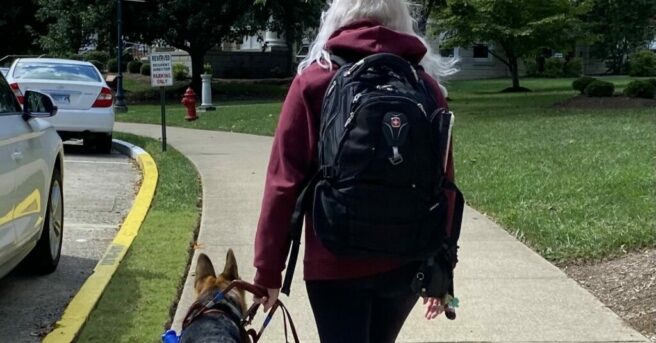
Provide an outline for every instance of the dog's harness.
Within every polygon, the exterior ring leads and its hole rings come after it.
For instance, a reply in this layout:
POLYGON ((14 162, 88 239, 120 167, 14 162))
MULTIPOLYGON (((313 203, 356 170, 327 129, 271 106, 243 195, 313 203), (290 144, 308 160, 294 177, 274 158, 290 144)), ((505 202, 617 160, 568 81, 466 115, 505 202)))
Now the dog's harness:
MULTIPOLYGON (((249 337, 253 343, 257 343, 279 307, 282 309, 284 326, 285 342, 289 342, 288 337, 287 321, 295 343, 299 343, 300 341, 290 314, 288 310, 280 300, 277 300, 267 315, 259 331, 252 328, 248 328, 251 324, 261 304, 255 303, 246 311, 245 315, 231 302, 225 296, 234 288, 249 292, 260 298, 267 296, 267 290, 241 280, 235 280, 224 290, 215 294, 209 301, 204 302, 199 300, 193 304, 183 322, 182 332, 197 318, 201 316, 225 314, 236 325, 241 337, 249 337)), ((162 337, 163 343, 174 343, 179 342, 179 336, 172 330, 167 330, 162 337)))
POLYGON ((182 324, 182 328, 183 332, 196 318, 203 316, 215 316, 224 315, 228 317, 233 325, 238 334, 241 333, 241 329, 240 324, 243 316, 242 311, 229 300, 223 292, 216 292, 212 298, 207 297, 192 304, 182 324))

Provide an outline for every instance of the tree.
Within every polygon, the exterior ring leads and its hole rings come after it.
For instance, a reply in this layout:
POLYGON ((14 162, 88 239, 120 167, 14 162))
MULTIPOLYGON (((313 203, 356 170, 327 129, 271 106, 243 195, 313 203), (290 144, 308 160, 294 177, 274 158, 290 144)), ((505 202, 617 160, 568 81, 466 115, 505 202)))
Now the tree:
POLYGON ((37 0, 39 7, 37 14, 37 18, 47 24, 48 30, 47 34, 41 37, 39 41, 43 49, 52 54, 59 55, 67 55, 72 53, 76 53, 83 44, 87 35, 83 30, 82 13, 86 11, 91 0, 37 0))
POLYGON ((167 44, 190 53, 192 64, 192 86, 198 94, 201 90, 201 80, 200 76, 203 71, 205 53, 213 47, 222 43, 224 39, 230 35, 233 26, 253 5, 253 0, 150 0, 143 4, 139 23, 135 23, 132 30, 133 34, 140 33, 142 41, 153 41, 157 39, 163 39, 167 44))
POLYGON ((447 0, 415 0, 411 2, 411 11, 413 16, 417 21, 417 29, 421 35, 426 35, 427 29, 428 20, 435 9, 444 9, 447 5, 447 0))
POLYGON ((614 74, 620 74, 629 54, 641 47, 646 47, 647 43, 653 40, 656 36, 656 1, 652 0, 591 0, 591 9, 585 17, 585 21, 590 25, 591 32, 596 38, 596 42, 593 46, 593 54, 597 57, 606 60, 609 71, 614 74))
MULTIPOLYGON (((321 9, 323 2, 319 0, 267 0, 257 16, 255 16, 257 22, 266 23, 264 28, 273 32, 283 33, 289 54, 289 59, 292 63, 295 59, 296 53, 295 44, 301 42, 308 29, 317 28, 319 24, 321 9)), ((293 67, 294 63, 289 64, 293 67)))
POLYGON ((578 18, 582 7, 577 6, 569 0, 497 0, 493 1, 485 0, 450 0, 446 9, 437 15, 438 27, 446 33, 444 47, 468 46, 478 43, 493 43, 495 48, 487 48, 490 54, 506 65, 512 77, 512 91, 526 90, 520 87, 518 63, 521 59, 530 55, 538 49, 543 47, 558 48, 570 43, 580 36, 580 29, 581 22, 578 18))
POLYGON ((37 4, 32 0, 3 0, 3 8, 0 12, 0 37, 2 37, 2 44, 0 44, 0 58, 12 54, 27 54, 40 52, 40 48, 34 42, 36 37, 45 31, 45 26, 34 18, 37 10, 37 4))

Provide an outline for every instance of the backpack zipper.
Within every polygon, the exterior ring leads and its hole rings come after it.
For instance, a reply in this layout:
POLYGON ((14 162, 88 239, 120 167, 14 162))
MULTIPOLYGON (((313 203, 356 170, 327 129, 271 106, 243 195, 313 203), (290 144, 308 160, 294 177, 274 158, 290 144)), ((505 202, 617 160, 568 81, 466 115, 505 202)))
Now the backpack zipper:
POLYGON ((415 68, 413 68, 415 67, 411 65, 410 68, 411 66, 412 71, 417 82, 419 82, 419 79, 418 74, 415 68))
POLYGON ((427 119, 428 117, 427 113, 426 111, 421 103, 417 103, 417 105, 422 112, 427 119))
POLYGON ((336 82, 338 81, 333 81, 325 96, 326 97, 330 95, 334 89, 336 85, 336 82))

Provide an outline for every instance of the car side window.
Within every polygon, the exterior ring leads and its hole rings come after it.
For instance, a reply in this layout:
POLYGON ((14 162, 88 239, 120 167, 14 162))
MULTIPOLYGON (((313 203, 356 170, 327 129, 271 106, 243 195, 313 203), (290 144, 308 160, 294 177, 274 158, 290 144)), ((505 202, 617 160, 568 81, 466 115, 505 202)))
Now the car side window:
POLYGON ((10 113, 16 113, 21 112, 21 110, 10 87, 4 78, 4 77, 0 76, 0 115, 10 113))

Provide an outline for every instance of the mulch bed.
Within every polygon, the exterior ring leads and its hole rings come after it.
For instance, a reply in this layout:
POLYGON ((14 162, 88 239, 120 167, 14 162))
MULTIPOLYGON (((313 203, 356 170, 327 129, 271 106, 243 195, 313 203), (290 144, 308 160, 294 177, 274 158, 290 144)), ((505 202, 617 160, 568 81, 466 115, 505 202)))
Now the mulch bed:
POLYGON ((587 289, 607 306, 653 342, 656 342, 656 249, 652 248, 626 254, 621 257, 606 261, 585 263, 562 266, 565 272, 587 289))

